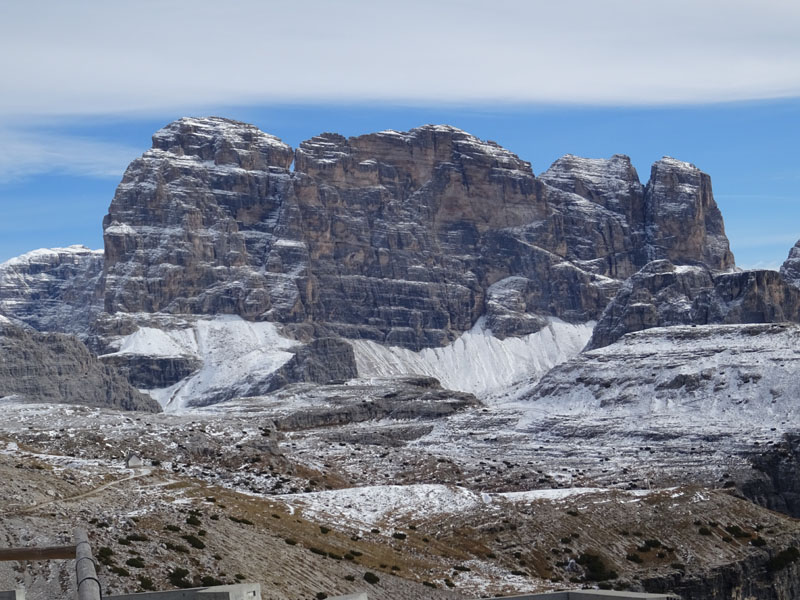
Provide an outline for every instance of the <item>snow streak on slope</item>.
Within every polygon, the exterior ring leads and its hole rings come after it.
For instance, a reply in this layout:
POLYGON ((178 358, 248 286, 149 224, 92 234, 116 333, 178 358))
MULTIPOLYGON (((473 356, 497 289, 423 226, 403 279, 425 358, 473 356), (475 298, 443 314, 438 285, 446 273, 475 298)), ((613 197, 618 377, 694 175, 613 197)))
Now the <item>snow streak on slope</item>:
POLYGON ((440 348, 429 348, 418 352, 398 347, 388 347, 366 340, 350 340, 355 352, 356 363, 360 377, 389 377, 415 374, 436 377, 445 388, 483 395, 496 391, 524 379, 538 379, 555 366, 568 360, 578 354, 589 340, 595 323, 571 324, 555 319, 538 332, 522 337, 496 338, 485 327, 481 318, 472 330, 464 333, 450 345, 440 348))
POLYGON ((146 391, 153 397, 169 412, 180 412, 192 402, 200 401, 220 391, 239 390, 244 396, 253 383, 268 376, 286 363, 294 355, 286 351, 298 343, 280 335, 274 323, 246 321, 237 316, 220 316, 210 319, 199 319, 190 327, 167 330, 144 327, 122 339, 117 354, 138 355, 157 358, 194 357, 202 362, 201 368, 191 376, 168 388, 146 391))
POLYGON ((576 496, 588 495, 619 494, 634 496, 643 496, 649 494, 649 490, 622 491, 605 488, 561 488, 502 493, 481 493, 459 486, 435 484, 413 484, 409 485, 379 485, 278 496, 290 506, 301 508, 305 516, 329 522, 332 518, 341 525, 359 526, 369 528, 379 524, 394 525, 405 523, 416 515, 424 515, 426 519, 434 516, 470 512, 492 503, 504 508, 510 503, 530 503, 538 501, 557 502, 576 496))

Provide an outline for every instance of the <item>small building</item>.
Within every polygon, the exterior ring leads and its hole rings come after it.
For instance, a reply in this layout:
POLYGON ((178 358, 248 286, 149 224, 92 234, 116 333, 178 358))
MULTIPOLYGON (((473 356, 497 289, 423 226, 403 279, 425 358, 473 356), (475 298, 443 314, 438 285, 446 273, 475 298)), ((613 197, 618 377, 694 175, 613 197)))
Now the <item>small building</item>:
POLYGON ((0 591, 0 600, 25 600, 25 595, 24 590, 20 589, 10 591, 0 591))
POLYGON ((125 467, 131 469, 140 468, 144 466, 144 461, 137 453, 133 452, 129 452, 125 460, 125 467))

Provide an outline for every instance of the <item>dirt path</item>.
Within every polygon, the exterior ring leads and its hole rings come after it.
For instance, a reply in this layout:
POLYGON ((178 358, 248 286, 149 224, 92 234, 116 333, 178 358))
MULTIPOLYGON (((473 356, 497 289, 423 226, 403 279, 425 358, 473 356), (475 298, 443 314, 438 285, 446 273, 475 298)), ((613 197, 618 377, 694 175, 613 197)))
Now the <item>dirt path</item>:
MULTIPOLYGON (((70 503, 98 495, 106 490, 124 483, 143 478, 151 474, 153 469, 145 469, 140 472, 136 473, 124 478, 115 480, 104 484, 77 495, 63 498, 57 498, 40 503, 27 507, 21 508, 6 512, 0 514, 2 517, 19 515, 31 513, 48 506, 55 504, 59 504, 70 503)), ((162 485, 160 483, 155 485, 162 485)))

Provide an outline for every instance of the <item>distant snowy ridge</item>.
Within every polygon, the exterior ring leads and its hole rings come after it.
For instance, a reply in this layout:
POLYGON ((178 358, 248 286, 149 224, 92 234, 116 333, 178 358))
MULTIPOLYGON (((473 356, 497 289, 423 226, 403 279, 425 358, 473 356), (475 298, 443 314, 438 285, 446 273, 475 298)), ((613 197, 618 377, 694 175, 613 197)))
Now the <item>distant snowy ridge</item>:
POLYGON ((552 318, 546 327, 535 333, 519 337, 496 338, 484 325, 482 318, 473 328, 445 347, 424 349, 417 352, 400 347, 386 346, 366 340, 349 340, 354 349, 359 376, 363 378, 411 375, 424 375, 437 378, 444 388, 473 393, 479 396, 493 393, 522 380, 539 379, 552 368, 576 356, 588 342, 595 323, 571 324, 552 318))

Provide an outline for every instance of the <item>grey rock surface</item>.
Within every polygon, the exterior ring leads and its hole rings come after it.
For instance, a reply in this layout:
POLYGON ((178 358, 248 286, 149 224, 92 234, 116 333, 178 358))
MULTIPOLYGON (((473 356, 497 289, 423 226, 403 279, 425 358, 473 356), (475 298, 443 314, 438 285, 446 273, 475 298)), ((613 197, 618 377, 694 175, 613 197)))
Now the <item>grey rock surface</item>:
POLYGON ((16 397, 35 402, 61 403, 153 412, 161 411, 158 403, 135 389, 111 367, 102 364, 77 338, 65 334, 28 331, 14 325, 0 317, 0 397, 16 397))
POLYGON ((38 330, 71 333, 85 339, 96 315, 102 311, 102 300, 99 287, 103 268, 103 251, 93 251, 83 246, 71 246, 66 248, 40 249, 19 256, 0 264, 0 313, 23 322, 38 330))
POLYGON ((587 347, 591 349, 609 345, 627 333, 658 327, 681 325, 794 322, 800 321, 800 290, 786 283, 778 272, 767 270, 753 270, 725 273, 715 272, 704 266, 676 266, 665 259, 650 263, 626 282, 600 318, 587 347))
POLYGON ((782 265, 780 269, 781 276, 789 283, 794 286, 800 288, 800 240, 791 249, 786 260, 782 265))
POLYGON ((129 166, 104 221, 106 312, 233 313, 248 319, 290 322, 299 338, 338 336, 367 339, 417 349, 447 344, 486 314, 500 337, 535 332, 551 316, 578 323, 597 318, 624 279, 655 257, 727 270, 733 263, 707 176, 690 164, 665 158, 654 166, 651 182, 643 187, 628 158, 617 154, 606 161, 565 156, 537 179, 529 164, 507 150, 452 127, 427 125, 407 132, 385 131, 352 138, 326 133, 302 143, 296 151, 250 125, 218 118, 184 118, 155 133, 152 148, 129 166))

